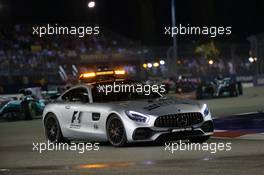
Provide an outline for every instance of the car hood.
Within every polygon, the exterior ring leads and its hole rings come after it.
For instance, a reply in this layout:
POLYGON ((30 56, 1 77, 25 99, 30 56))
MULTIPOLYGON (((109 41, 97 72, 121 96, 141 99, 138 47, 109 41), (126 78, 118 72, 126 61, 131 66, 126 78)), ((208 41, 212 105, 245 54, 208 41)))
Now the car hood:
POLYGON ((128 101, 127 101, 116 103, 117 107, 127 111, 130 110, 143 113, 146 114, 158 116, 162 115, 179 113, 192 112, 197 112, 201 110, 202 106, 201 104, 195 101, 191 100, 174 98, 175 97, 162 97, 164 98, 160 98, 149 100, 128 101))

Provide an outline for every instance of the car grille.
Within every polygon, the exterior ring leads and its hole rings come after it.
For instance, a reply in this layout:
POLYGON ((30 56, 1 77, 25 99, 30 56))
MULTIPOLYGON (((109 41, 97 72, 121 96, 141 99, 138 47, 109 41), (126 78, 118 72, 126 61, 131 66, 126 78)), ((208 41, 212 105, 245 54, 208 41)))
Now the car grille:
POLYGON ((184 113, 172 114, 161 116, 158 117, 155 121, 154 126, 157 127, 186 127, 200 123, 203 121, 203 117, 201 113, 197 112, 194 112, 190 113, 184 113))

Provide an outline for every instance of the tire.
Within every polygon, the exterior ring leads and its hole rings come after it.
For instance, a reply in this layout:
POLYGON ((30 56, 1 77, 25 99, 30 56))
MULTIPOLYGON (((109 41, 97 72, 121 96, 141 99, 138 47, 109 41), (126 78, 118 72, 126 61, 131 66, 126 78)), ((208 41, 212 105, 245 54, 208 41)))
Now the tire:
POLYGON ((35 102, 34 101, 30 101, 28 104, 30 115, 30 117, 33 118, 31 119, 36 118, 37 114, 37 107, 35 102))
POLYGON ((35 116, 36 118, 37 113, 36 104, 35 105, 34 101, 23 101, 21 104, 22 110, 24 114, 25 118, 25 120, 32 120, 35 116))
POLYGON ((121 147, 126 145, 127 141, 127 139, 125 129, 123 124, 120 118, 116 115, 111 115, 107 122, 106 127, 108 140, 110 143, 112 145, 116 147, 121 147))
POLYGON ((48 114, 45 119, 44 125, 45 129, 45 135, 47 139, 48 140, 53 143, 56 143, 65 142, 65 139, 63 137, 59 123, 55 115, 53 114, 48 114))
POLYGON ((239 95, 243 95, 243 90, 242 83, 240 82, 237 83, 238 93, 239 95))
POLYGON ((198 137, 194 137, 189 139, 190 142, 195 143, 202 143, 206 141, 211 137, 209 136, 200 136, 198 137))
POLYGON ((236 84, 232 84, 230 88, 230 95, 231 97, 235 97, 238 96, 238 92, 236 86, 236 84))

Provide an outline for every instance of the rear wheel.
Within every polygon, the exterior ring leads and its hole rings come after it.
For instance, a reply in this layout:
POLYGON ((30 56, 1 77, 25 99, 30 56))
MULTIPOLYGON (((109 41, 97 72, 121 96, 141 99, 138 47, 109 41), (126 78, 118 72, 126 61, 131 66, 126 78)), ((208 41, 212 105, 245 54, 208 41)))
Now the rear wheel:
POLYGON ((239 95, 243 95, 243 88, 241 82, 238 82, 237 85, 239 95))
POLYGON ((189 139, 190 142, 195 143, 202 143, 206 141, 211 137, 209 136, 200 136, 198 137, 194 137, 189 139))
POLYGON ((35 102, 31 101, 29 104, 29 110, 31 118, 35 118, 37 115, 37 107, 35 102))
POLYGON ((107 136, 110 143, 114 146, 119 147, 124 146, 127 142, 126 134, 125 129, 121 120, 117 115, 113 115, 108 119, 107 124, 107 136))
POLYGON ((25 117, 25 120, 31 120, 36 117, 37 112, 37 108, 35 102, 33 101, 28 101, 26 100, 21 102, 21 107, 25 117))
POLYGON ((61 131, 59 124, 59 122, 57 120, 55 115, 53 114, 48 114, 48 115, 45 119, 45 124, 44 122, 45 129, 45 133, 47 140, 48 140, 53 143, 64 142, 65 139, 64 139, 62 134, 61 131))
POLYGON ((238 91, 236 85, 237 84, 231 84, 230 89, 230 95, 231 97, 235 97, 238 96, 238 91))

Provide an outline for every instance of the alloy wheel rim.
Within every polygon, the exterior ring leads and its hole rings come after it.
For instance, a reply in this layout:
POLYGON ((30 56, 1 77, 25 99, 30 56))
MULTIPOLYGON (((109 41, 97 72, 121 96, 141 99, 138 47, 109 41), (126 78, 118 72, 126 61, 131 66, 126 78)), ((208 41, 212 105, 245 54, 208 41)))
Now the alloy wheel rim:
POLYGON ((108 130, 110 140, 113 144, 117 144, 121 143, 121 142, 123 139, 124 133, 124 129, 122 123, 119 119, 112 119, 110 122, 108 130))
POLYGON ((56 121, 52 118, 48 118, 46 122, 46 132, 48 140, 52 141, 52 142, 56 141, 57 134, 58 128, 56 121))

